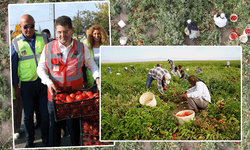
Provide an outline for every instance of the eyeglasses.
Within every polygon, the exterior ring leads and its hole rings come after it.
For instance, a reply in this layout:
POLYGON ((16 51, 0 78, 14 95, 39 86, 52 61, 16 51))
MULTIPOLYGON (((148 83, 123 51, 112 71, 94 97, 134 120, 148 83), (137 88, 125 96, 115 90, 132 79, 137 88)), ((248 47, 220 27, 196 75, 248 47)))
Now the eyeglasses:
POLYGON ((24 25, 23 29, 24 28, 25 29, 30 28, 34 28, 34 24, 30 24, 32 25, 24 25))
POLYGON ((57 31, 57 34, 60 35, 63 33, 63 34, 67 34, 70 33, 68 32, 72 30, 66 30, 64 31, 57 31))

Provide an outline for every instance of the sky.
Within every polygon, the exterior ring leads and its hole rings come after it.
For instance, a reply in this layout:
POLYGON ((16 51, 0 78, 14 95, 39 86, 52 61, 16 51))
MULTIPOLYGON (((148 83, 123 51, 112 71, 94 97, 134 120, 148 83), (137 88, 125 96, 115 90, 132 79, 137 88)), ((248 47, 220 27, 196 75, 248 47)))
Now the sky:
POLYGON ((242 47, 240 46, 146 46, 111 46, 101 46, 101 62, 104 63, 128 62, 149 61, 167 61, 168 59, 175 60, 241 60, 242 47))
POLYGON ((97 1, 93 2, 80 2, 60 3, 52 3, 22 4, 9 4, 9 18, 10 30, 15 30, 15 25, 20 23, 20 19, 22 15, 27 14, 28 14, 32 15, 35 20, 35 29, 38 30, 40 25, 41 30, 46 29, 46 28, 50 30, 52 38, 54 38, 52 15, 52 4, 55 4, 55 19, 59 17, 60 16, 65 15, 71 17, 71 19, 75 16, 76 16, 78 10, 81 11, 86 10, 95 11, 99 10, 95 7, 94 3, 108 3, 104 1, 97 1))

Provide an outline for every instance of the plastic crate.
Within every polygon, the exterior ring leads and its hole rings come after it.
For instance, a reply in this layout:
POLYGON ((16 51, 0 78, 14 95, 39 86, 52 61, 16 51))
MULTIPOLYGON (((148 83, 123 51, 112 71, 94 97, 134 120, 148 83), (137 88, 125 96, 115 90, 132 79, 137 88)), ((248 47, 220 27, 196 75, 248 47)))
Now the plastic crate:
MULTIPOLYGON (((54 95, 53 98, 53 105, 54 111, 55 121, 59 121, 69 119, 83 117, 97 115, 99 116, 99 96, 88 99, 75 101, 68 103, 65 102, 60 100, 55 99, 54 95)), ((66 92, 61 92, 57 94, 66 93, 68 94, 78 92, 76 91, 68 91, 66 92)), ((87 90, 92 92, 95 90, 87 90)), ((82 92, 85 90, 78 90, 82 92)))
MULTIPOLYGON (((113 142, 100 142, 99 135, 99 121, 92 121, 97 119, 94 116, 92 120, 88 119, 89 120, 83 119, 87 117, 83 117, 82 116, 80 125, 81 131, 80 129, 81 135, 80 133, 81 139, 81 145, 84 146, 89 146, 104 145, 113 146, 116 144, 113 142)), ((98 116, 99 118, 99 115, 98 116)))

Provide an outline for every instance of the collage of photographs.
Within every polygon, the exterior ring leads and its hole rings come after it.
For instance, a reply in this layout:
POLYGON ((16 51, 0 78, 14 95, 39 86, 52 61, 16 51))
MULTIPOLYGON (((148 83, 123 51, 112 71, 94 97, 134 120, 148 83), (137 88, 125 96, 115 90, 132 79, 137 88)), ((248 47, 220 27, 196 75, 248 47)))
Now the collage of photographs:
POLYGON ((250 85, 250 43, 248 39, 250 32, 250 2, 246 0, 151 0, 147 1, 135 0, 105 0, 101 1, 57 0, 2 0, 0 4, 0 107, 0 150, 24 149, 107 150, 242 150, 250 149, 250 85))

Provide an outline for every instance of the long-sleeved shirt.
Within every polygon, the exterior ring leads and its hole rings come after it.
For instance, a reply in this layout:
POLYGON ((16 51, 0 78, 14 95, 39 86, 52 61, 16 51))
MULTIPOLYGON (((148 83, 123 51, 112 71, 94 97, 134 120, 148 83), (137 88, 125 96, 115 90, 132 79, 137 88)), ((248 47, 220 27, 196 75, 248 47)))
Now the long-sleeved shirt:
POLYGON ((185 73, 181 75, 180 79, 184 78, 182 79, 186 79, 190 76, 188 74, 184 72, 185 73))
POLYGON ((172 70, 171 73, 175 76, 181 77, 181 75, 178 69, 177 71, 173 70, 172 70))
POLYGON ((207 87, 203 82, 199 81, 197 81, 195 86, 187 90, 188 94, 187 93, 187 97, 198 98, 202 98, 207 101, 210 102, 211 102, 211 99, 209 91, 207 87))
POLYGON ((223 18, 217 17, 217 14, 214 15, 214 20, 216 25, 221 28, 225 27, 227 24, 227 18, 225 17, 223 18))
POLYGON ((171 67, 174 66, 174 63, 171 59, 170 62, 171 67))
MULTIPOLYGON (((46 84, 48 86, 53 83, 52 81, 46 73, 46 70, 47 68, 45 64, 45 46, 41 55, 39 63, 37 69, 37 73, 38 75, 41 79, 43 84, 46 84)), ((90 54, 90 53, 87 46, 84 44, 85 62, 85 66, 89 69, 92 74, 95 80, 98 77, 100 77, 99 73, 98 68, 90 54)), ((62 59, 64 63, 66 63, 67 57, 70 50, 73 46, 74 43, 72 38, 72 40, 71 44, 67 47, 66 47, 59 42, 61 41, 58 41, 59 47, 62 54, 62 59)))
POLYGON ((160 93, 164 96, 164 90, 163 92, 162 82, 163 76, 167 73, 169 73, 168 70, 166 70, 160 67, 157 67, 150 69, 148 73, 149 76, 156 80, 157 80, 158 89, 160 93))
MULTIPOLYGON (((17 85, 19 83, 18 70, 18 61, 19 63, 18 53, 17 53, 13 44, 12 42, 11 44, 11 57, 12 73, 12 83, 13 85, 17 85)), ((30 47, 34 54, 36 52, 35 48, 36 38, 36 34, 35 32, 32 38, 32 40, 27 39, 22 33, 21 36, 22 40, 27 42, 30 46, 30 47)), ((48 37, 47 40, 48 41, 49 41, 48 37)))
POLYGON ((199 68, 196 72, 197 74, 202 72, 199 68))

